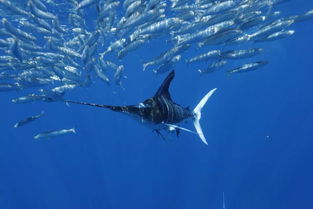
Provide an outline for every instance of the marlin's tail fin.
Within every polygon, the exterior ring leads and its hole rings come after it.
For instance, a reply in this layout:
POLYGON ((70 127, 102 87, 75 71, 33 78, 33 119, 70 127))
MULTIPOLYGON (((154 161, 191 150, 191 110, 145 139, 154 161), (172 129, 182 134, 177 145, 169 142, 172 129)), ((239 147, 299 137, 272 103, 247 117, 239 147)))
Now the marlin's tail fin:
POLYGON ((201 115, 201 111, 203 107, 216 90, 216 88, 214 88, 205 95, 194 109, 193 112, 194 116, 194 125, 197 132, 197 133, 202 141, 207 145, 207 142, 202 130, 200 123, 201 115))

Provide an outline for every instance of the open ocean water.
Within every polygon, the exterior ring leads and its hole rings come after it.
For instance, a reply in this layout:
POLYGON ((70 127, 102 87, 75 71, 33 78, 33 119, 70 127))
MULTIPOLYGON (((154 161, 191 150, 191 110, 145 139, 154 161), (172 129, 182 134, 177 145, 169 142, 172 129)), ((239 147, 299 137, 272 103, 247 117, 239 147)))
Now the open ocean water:
MULTIPOLYGON (((0 107, 0 209, 223 209, 223 192, 225 197, 225 209, 313 209, 313 167, 313 20, 292 25, 296 33, 290 37, 272 42, 256 43, 265 50, 260 59, 267 60, 269 64, 255 71, 228 76, 222 71, 201 76, 197 72, 197 68, 182 62, 175 65, 176 75, 170 87, 170 93, 175 102, 193 108, 210 89, 218 89, 203 108, 201 124, 209 146, 204 145, 197 135, 181 131, 179 138, 172 134, 165 134, 165 141, 149 128, 122 114, 103 109, 72 104, 68 106, 61 102, 38 102, 23 104, 13 104, 11 99, 22 95, 18 92, 1 92, 0 107), (69 128, 76 127, 77 133, 64 135, 55 138, 37 140, 33 138, 36 134, 47 130, 69 128), (44 110, 45 114, 42 118, 17 129, 12 126, 22 118, 37 114, 44 110)), ((161 52, 168 47, 165 39, 160 38, 133 52, 124 58, 126 79, 123 80, 123 88, 114 85, 108 86, 98 80, 89 88, 78 88, 66 95, 67 99, 103 104, 120 105, 135 104, 153 96, 168 73, 157 75, 149 71, 142 72, 142 63, 157 56, 161 52)), ((277 8, 287 15, 299 14, 313 8, 313 0, 290 0, 277 8)), ((191 49, 186 52, 190 57, 197 54, 197 49, 191 49)), ((192 121, 182 126, 194 129, 192 121)), ((87 23, 92 24, 93 16, 88 16, 87 23)))

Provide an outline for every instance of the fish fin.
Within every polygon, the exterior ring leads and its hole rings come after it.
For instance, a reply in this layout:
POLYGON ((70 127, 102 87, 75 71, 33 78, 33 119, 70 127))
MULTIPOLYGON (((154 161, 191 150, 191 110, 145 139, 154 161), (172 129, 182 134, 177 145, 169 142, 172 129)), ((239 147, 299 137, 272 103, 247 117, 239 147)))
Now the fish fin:
POLYGON ((76 130, 77 129, 73 128, 69 130, 74 133, 75 134, 76 134, 76 130))
POLYGON ((163 82, 159 88, 155 95, 155 97, 159 96, 163 96, 168 99, 171 100, 172 100, 170 95, 169 92, 169 87, 175 75, 175 71, 173 70, 172 70, 163 82))
POLYGON ((152 65, 152 63, 151 62, 147 62, 143 64, 143 71, 145 71, 148 66, 152 65))
POLYGON ((201 111, 203 107, 216 90, 216 88, 214 88, 205 95, 194 109, 193 111, 194 117, 194 125, 197 132, 197 133, 204 144, 205 142, 206 146, 208 144, 202 130, 200 123, 201 115, 201 111))
POLYGON ((169 129, 171 131, 177 130, 177 129, 181 130, 195 134, 197 134, 197 133, 193 131, 183 127, 177 126, 178 125, 164 123, 169 129))

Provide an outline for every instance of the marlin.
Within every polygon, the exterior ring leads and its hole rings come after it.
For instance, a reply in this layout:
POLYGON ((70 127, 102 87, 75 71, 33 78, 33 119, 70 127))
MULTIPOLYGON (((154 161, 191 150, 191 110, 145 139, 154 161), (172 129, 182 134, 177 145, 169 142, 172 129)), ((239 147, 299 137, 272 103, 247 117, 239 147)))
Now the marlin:
POLYGON ((188 119, 192 119, 196 131, 203 143, 208 144, 206 139, 204 135, 200 124, 201 114, 201 110, 208 100, 213 94, 215 92, 216 88, 213 89, 206 94, 200 101, 196 107, 192 110, 183 107, 173 101, 170 95, 169 91, 169 87, 175 75, 175 71, 173 69, 163 82, 154 96, 145 100, 136 105, 118 106, 107 105, 101 104, 96 104, 84 102, 77 101, 65 100, 65 102, 102 108, 109 109, 116 112, 124 113, 128 115, 132 116, 138 119, 143 123, 152 124, 155 128, 154 130, 159 134, 161 129, 165 129, 169 131, 176 131, 177 136, 180 130, 196 133, 188 129, 178 126, 179 123, 188 119))

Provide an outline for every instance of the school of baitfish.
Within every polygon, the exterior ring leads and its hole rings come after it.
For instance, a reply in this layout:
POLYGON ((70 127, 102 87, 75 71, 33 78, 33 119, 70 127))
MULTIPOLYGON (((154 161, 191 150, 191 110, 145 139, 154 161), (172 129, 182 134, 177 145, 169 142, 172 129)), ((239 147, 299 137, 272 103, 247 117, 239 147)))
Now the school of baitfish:
MULTIPOLYGON (((152 60, 144 60, 143 71, 151 70, 159 75, 173 69, 178 62, 184 62, 189 65, 196 63, 202 63, 204 68, 195 70, 202 74, 214 72, 225 67, 228 63, 255 57, 264 52, 263 48, 247 48, 244 43, 254 43, 278 40, 292 35, 296 32, 290 28, 293 24, 307 20, 313 19, 313 10, 308 10, 299 15, 289 16, 284 16, 283 12, 277 9, 288 0, 133 0, 117 1, 111 0, 0 0, 0 92, 13 91, 21 91, 32 88, 35 92, 12 99, 13 103, 24 103, 36 101, 62 101, 65 93, 77 87, 89 87, 97 78, 108 84, 113 83, 121 85, 129 66, 123 62, 123 58, 138 49, 147 45, 154 39, 161 39, 166 40, 166 45, 168 49, 152 60), (200 52, 195 57, 186 57, 186 53, 191 47, 200 52), (86 22, 87 17, 94 17, 93 23, 86 22), (232 49, 233 46, 242 46, 242 49, 232 49)), ((236 68, 226 70, 228 74, 252 71, 267 64, 266 60, 257 59, 251 62, 242 61, 236 68)), ((36 135, 36 138, 53 136, 70 132, 75 129, 65 129, 36 135)), ((14 126, 18 127, 39 118, 42 114, 26 118, 14 126)))

